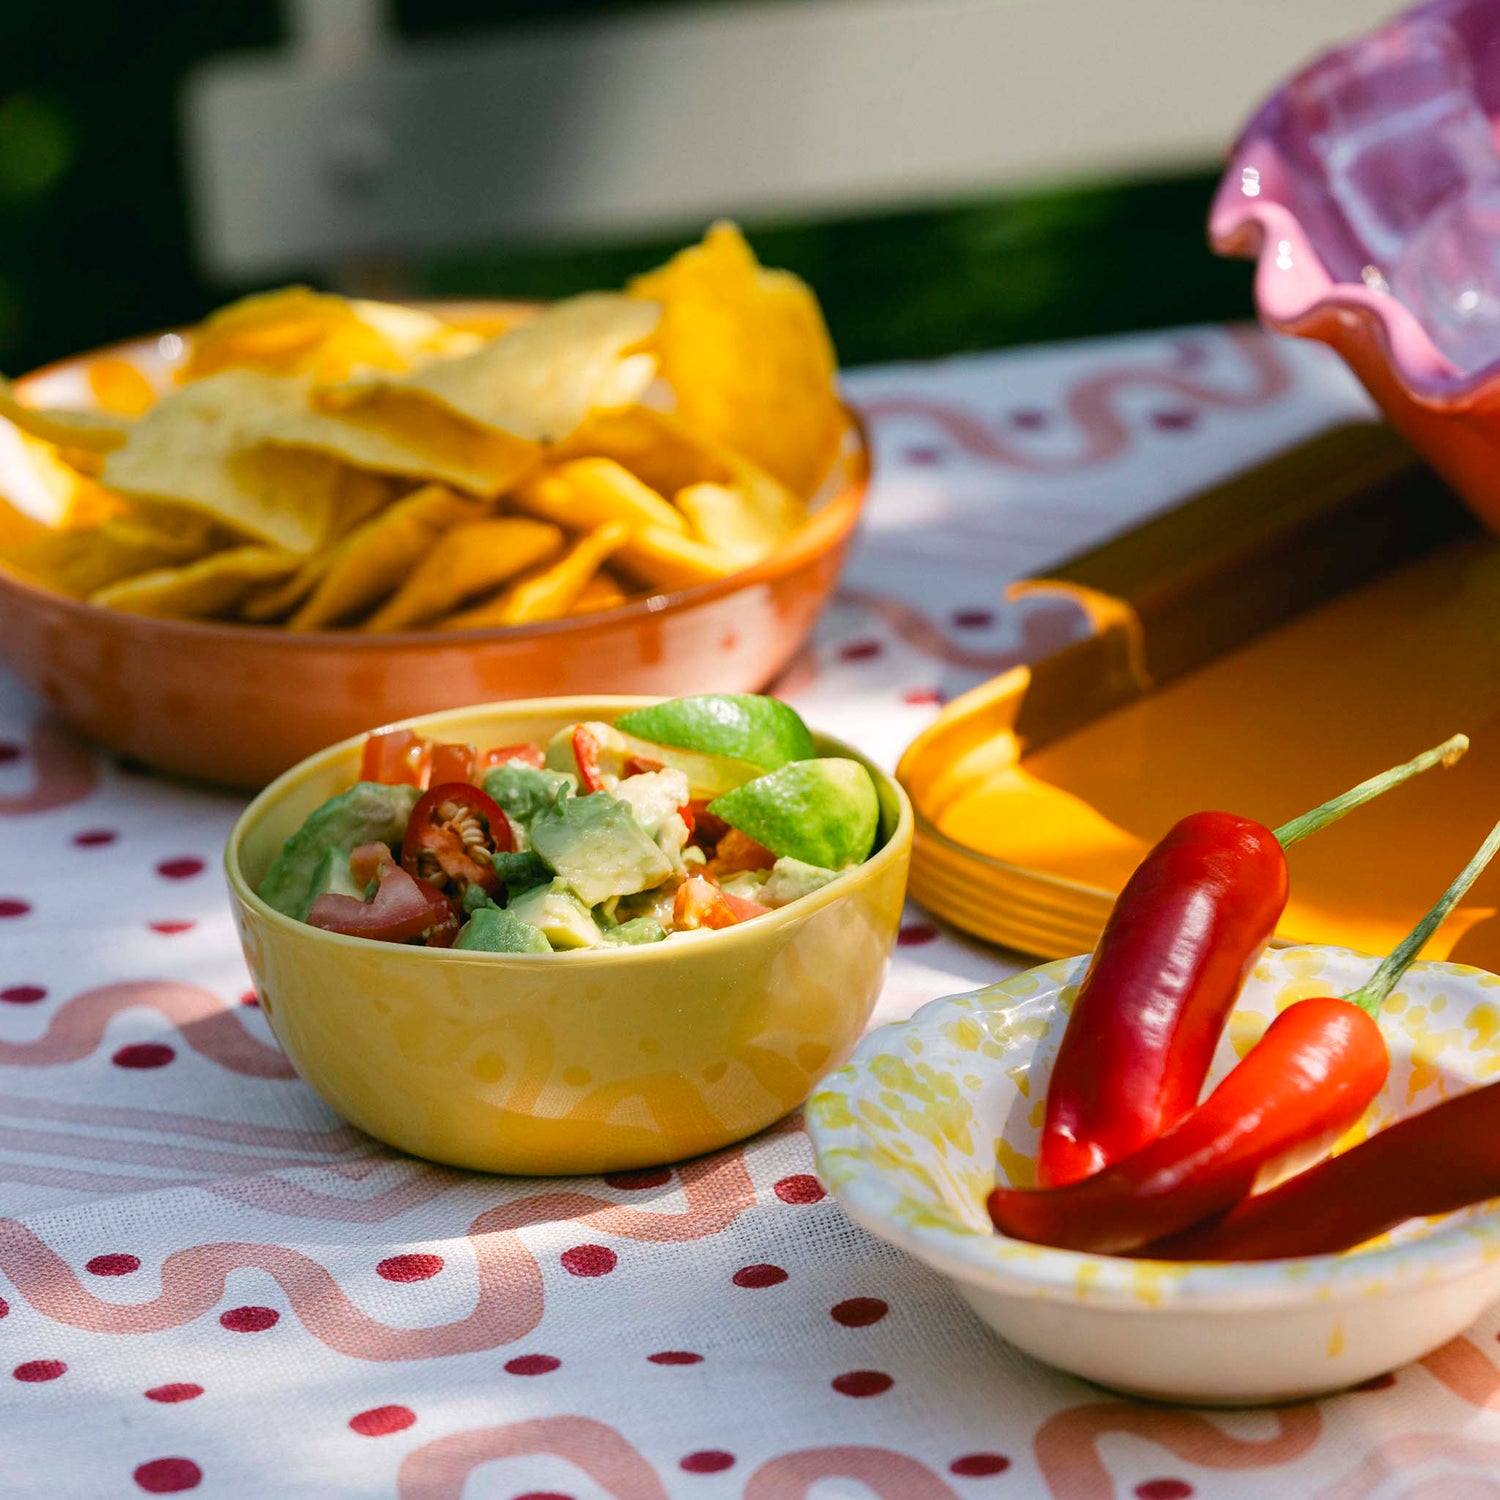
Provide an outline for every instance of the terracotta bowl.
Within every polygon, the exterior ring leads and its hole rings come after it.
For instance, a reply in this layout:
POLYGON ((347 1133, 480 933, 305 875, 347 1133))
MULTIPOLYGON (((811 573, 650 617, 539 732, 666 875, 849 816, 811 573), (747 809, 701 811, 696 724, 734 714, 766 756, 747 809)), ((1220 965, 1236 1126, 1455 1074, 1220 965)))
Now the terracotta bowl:
MULTIPOLYGON (((631 601, 618 609, 538 625, 454 633, 286 632, 275 628, 150 618, 104 609, 42 589, 0 569, 0 659, 62 718, 113 750, 166 773, 237 787, 259 787, 318 749, 379 724, 429 712, 504 699, 609 693, 673 696, 699 691, 760 690, 788 665, 804 643, 832 593, 864 503, 870 471, 869 442, 852 412, 845 444, 808 524, 782 550, 754 567, 714 583, 631 601)), ((125 361, 161 385, 181 344, 167 335, 108 348, 39 371, 17 384, 28 400, 67 406, 92 405, 90 370, 105 361, 125 361)), ((0 492, 6 492, 16 456, 0 443, 0 492)), ((464 321, 472 322, 485 305, 463 304, 464 321)))
POLYGON ((1430 207, 1423 194, 1439 202, 1451 164, 1401 156, 1402 130, 1386 155, 1371 153, 1366 171, 1355 166, 1367 211, 1344 212, 1325 169, 1331 79, 1362 47, 1365 64, 1338 105, 1358 112, 1377 139, 1380 119, 1413 108, 1413 77, 1382 65, 1410 58, 1413 48, 1438 43, 1472 66, 1475 88, 1492 138, 1500 134, 1500 73, 1489 62, 1500 48, 1500 4, 1495 0, 1437 0, 1402 15, 1380 31, 1318 59, 1291 79, 1263 105, 1240 136, 1212 205, 1208 234, 1218 252, 1256 259, 1255 297, 1262 322, 1279 331, 1326 342, 1340 353, 1394 426, 1462 496, 1491 529, 1500 530, 1500 362, 1465 372, 1447 358, 1419 319, 1390 292, 1392 245, 1430 207))

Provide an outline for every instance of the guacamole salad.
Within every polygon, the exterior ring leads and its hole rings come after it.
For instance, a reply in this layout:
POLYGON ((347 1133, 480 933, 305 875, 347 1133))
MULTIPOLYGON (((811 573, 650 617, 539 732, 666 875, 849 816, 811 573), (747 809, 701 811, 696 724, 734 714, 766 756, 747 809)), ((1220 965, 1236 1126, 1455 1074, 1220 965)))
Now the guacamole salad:
POLYGON ((325 930, 379 941, 499 953, 543 953, 659 942, 684 931, 725 928, 757 918, 827 885, 871 855, 878 833, 875 784, 861 763, 820 755, 801 717, 777 699, 750 695, 707 695, 673 700, 623 714, 614 723, 586 722, 564 727, 547 742, 494 746, 433 742, 400 727, 373 734, 365 742, 359 781, 312 812, 285 844, 257 891, 277 911, 325 930))

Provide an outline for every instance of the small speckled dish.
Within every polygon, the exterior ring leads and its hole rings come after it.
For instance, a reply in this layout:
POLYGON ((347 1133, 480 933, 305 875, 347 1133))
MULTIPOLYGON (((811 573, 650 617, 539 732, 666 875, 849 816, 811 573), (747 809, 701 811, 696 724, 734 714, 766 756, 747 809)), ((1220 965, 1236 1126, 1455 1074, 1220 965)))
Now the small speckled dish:
MULTIPOLYGON (((943 1273, 990 1326, 1024 1351, 1087 1379, 1144 1397, 1200 1405, 1249 1405, 1295 1400, 1349 1386, 1419 1358, 1456 1336, 1500 1296, 1500 1205, 1495 1202, 1405 1227, 1343 1255, 1250 1264, 1168 1263, 1080 1254, 1021 1243, 993 1233, 983 1203, 994 1183, 1030 1184, 1045 1085, 1086 958, 1050 963, 974 993, 933 1001, 908 1021, 874 1031, 811 1099, 806 1112, 821 1175, 852 1219, 943 1273)), ((1500 1075, 1500 977, 1448 963, 1417 963, 1392 998, 1382 1018, 1393 1056, 1392 1075, 1352 1140, 1500 1075)), ((1278 1010, 1313 993, 1347 994, 1369 978, 1376 961, 1343 949, 1308 946, 1268 951, 1241 996, 1215 1061, 1215 1082, 1246 1051, 1278 1010)))

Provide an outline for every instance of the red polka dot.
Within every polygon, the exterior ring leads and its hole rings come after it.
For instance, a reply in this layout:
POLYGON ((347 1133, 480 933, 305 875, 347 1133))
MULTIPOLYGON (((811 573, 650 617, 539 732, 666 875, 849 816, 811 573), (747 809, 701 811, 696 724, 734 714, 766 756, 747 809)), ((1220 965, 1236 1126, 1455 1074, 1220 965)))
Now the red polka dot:
POLYGON ((1193 1486, 1186 1481, 1176 1478, 1158 1478, 1138 1483, 1133 1492, 1138 1500, 1188 1500, 1195 1492, 1193 1486))
POLYGON ((251 989, 246 991, 240 996, 239 1003, 242 1007, 251 1008, 259 1008, 260 1004, 259 998, 255 990, 251 989))
POLYGON ((220 1316, 219 1323, 227 1330, 239 1333, 252 1333, 266 1330, 276 1325, 281 1317, 279 1311, 270 1307, 250 1305, 227 1310, 220 1316))
POLYGON ((1046 427, 1050 420, 1048 412, 1038 408, 1017 408, 1010 415, 1010 421, 1016 429, 1035 431, 1046 427))
POLYGON ((126 1253, 108 1253, 95 1256, 86 1263, 86 1269, 92 1274, 103 1277, 113 1277, 131 1274, 139 1269, 141 1262, 135 1255, 126 1253))
POLYGON ((175 1404, 195 1399, 204 1393, 204 1387, 195 1383, 182 1382, 165 1384, 148 1389, 144 1393, 146 1399, 163 1404, 175 1404))
POLYGON ((880 657, 885 649, 881 642, 873 640, 859 640, 844 644, 839 650, 839 655, 842 660, 849 662, 868 660, 880 657))
POLYGON ((703 1355, 689 1351, 662 1351, 646 1356, 649 1362, 663 1366, 683 1366, 694 1365, 703 1361, 703 1355))
POLYGON ((966 608, 955 611, 951 617, 953 625, 959 629, 986 629, 992 627, 995 622, 994 612, 986 608, 966 608))
POLYGON ((349 1419, 348 1425, 354 1432, 367 1437, 376 1437, 388 1435, 410 1428, 416 1421, 416 1414, 408 1407, 401 1405, 386 1405, 362 1411, 349 1419))
POLYGON ((38 1383, 54 1380, 62 1376, 68 1368, 65 1362, 58 1360, 42 1359, 24 1362, 13 1369, 13 1377, 18 1381, 29 1383, 38 1383))
POLYGON ((391 1256, 380 1261, 376 1268, 377 1274, 387 1281, 402 1283, 420 1282, 436 1276, 444 1267, 444 1259, 439 1255, 427 1253, 410 1253, 391 1256))
MULTIPOLYGON (((1153 412, 1150 417, 1151 425, 1158 430, 1174 432, 1188 431, 1197 425, 1198 417, 1197 413, 1190 409, 1172 409, 1153 412)), ((1150 1500, 1158 1500, 1158 1497, 1150 1497, 1150 1500)), ((1171 1481, 1177 1484, 1181 1481, 1171 1481)))
POLYGON ((7 1316, 10 1310, 8 1302, 4 1298, 0 1298, 0 1318, 7 1316))
POLYGON ((22 899, 10 897, 0 898, 0 918, 17 918, 29 914, 31 910, 30 904, 22 899))
POLYGON ((942 465, 946 457, 945 450, 931 445, 912 445, 903 450, 902 459, 906 464, 916 467, 936 467, 942 465))
POLYGON ((117 831, 106 829, 87 829, 74 834, 71 841, 78 848, 91 848, 108 846, 118 839, 117 831))
POLYGON ((743 1267, 735 1272, 732 1279, 735 1285, 745 1288, 757 1289, 770 1287, 785 1282, 788 1278, 788 1273, 781 1267, 767 1263, 758 1263, 743 1267))
POLYGON ((20 759, 23 753, 22 747, 17 743, 9 741, 0 741, 0 765, 10 764, 20 759))
POLYGON ((606 1184, 618 1190, 627 1191, 639 1191, 665 1185, 672 1180, 672 1172, 668 1167, 605 1174, 604 1179, 606 1184))
POLYGON ((889 1310, 888 1304, 882 1299, 870 1297, 855 1297, 840 1302, 831 1309, 831 1316, 839 1324, 850 1328, 870 1326, 884 1318, 889 1310))
POLYGON ((175 1052, 171 1046, 161 1043, 135 1043, 122 1046, 112 1056, 112 1062, 118 1067, 138 1070, 153 1069, 165 1066, 174 1060, 175 1052))
POLYGON ((1011 1460, 1006 1456, 996 1453, 979 1452, 961 1456, 953 1460, 949 1466, 949 1471, 957 1476, 978 1478, 994 1476, 1004 1472, 1011 1467, 1011 1460))
POLYGON ((913 706, 940 705, 943 701, 943 696, 940 690, 933 688, 919 688, 906 691, 902 695, 902 702, 913 706))
POLYGON ((618 1259, 616 1253, 607 1247, 595 1244, 585 1244, 570 1248, 561 1254, 561 1262, 564 1269, 574 1276, 584 1278, 600 1277, 608 1274, 615 1269, 618 1259))
POLYGON ((0 989, 0 1001, 12 1004, 30 1004, 39 1002, 46 997, 47 991, 43 986, 23 984, 0 989))
POLYGON ((177 880, 192 878, 202 873, 206 867, 203 859, 192 856, 180 856, 160 861, 156 866, 156 872, 163 878, 177 880))
POLYGON ((703 1450, 683 1456, 678 1466, 687 1473, 708 1474, 722 1472, 732 1467, 736 1461, 734 1455, 724 1450, 703 1450))
POLYGON ((1353 1386, 1352 1390, 1356 1392, 1370 1392, 1388 1389, 1396 1384, 1396 1375, 1390 1371, 1370 1378, 1353 1386))
POLYGON ((504 1368, 507 1373, 520 1376, 536 1376, 550 1373, 560 1367, 561 1361, 554 1356, 539 1354, 517 1356, 506 1362, 504 1368))
POLYGON ((781 1179, 774 1184, 773 1191, 782 1202, 794 1205, 805 1205, 817 1203, 826 1196, 826 1192, 816 1177, 810 1174, 796 1174, 781 1179))
POLYGON ((898 945, 903 947, 924 946, 936 940, 939 934, 935 928, 927 924, 915 923, 902 926, 898 932, 897 941, 898 945))
POLYGON ((844 1395, 855 1398, 873 1397, 888 1391, 894 1384, 893 1378, 882 1372, 870 1370, 859 1370, 845 1373, 834 1378, 831 1383, 833 1389, 844 1395))
POLYGON ((516 1496, 513 1500, 573 1500, 573 1497, 560 1492, 537 1492, 533 1491, 516 1496))
POLYGON ((148 923, 149 930, 159 934, 168 936, 181 934, 193 928, 194 922, 190 920, 162 920, 148 923))
POLYGON ((178 1493, 196 1488, 202 1480, 202 1471, 198 1464, 184 1457, 164 1457, 141 1464, 134 1470, 133 1477, 139 1489, 152 1494, 165 1494, 178 1493))

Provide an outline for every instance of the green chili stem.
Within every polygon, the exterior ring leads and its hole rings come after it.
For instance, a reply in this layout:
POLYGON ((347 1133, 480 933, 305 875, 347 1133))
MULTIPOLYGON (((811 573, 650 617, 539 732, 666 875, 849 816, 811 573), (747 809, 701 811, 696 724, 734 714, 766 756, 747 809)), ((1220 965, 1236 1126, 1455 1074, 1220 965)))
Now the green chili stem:
POLYGON ((1391 954, 1384 960, 1366 985, 1344 998, 1376 1017, 1390 992, 1434 932, 1469 889, 1500 848, 1500 824, 1497 824, 1479 850, 1434 906, 1391 954))
POLYGON ((1401 766, 1395 767, 1367 780, 1316 808, 1286 823, 1275 831, 1275 838, 1286 848, 1337 820, 1349 812, 1436 765, 1453 766, 1470 745, 1467 736, 1459 734, 1401 766))

